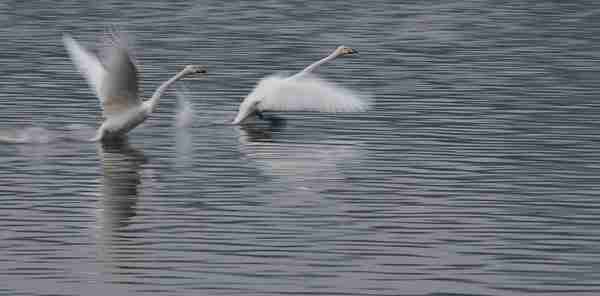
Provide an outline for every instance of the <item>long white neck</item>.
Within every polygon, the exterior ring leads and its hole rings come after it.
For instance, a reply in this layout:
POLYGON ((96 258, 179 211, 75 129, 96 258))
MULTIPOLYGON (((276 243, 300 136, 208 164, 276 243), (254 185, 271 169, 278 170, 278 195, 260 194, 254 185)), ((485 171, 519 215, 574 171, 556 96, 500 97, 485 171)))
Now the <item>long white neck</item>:
POLYGON ((320 66, 328 62, 333 60, 339 56, 337 52, 338 51, 335 51, 331 53, 331 54, 324 58, 316 62, 315 62, 308 66, 300 72, 293 76, 299 76, 305 74, 310 73, 314 71, 320 66))
POLYGON ((148 113, 154 112, 156 109, 160 98, 169 87, 175 82, 182 78, 186 75, 185 71, 181 71, 173 77, 166 81, 161 85, 157 88, 152 97, 148 100, 144 102, 146 108, 148 113))

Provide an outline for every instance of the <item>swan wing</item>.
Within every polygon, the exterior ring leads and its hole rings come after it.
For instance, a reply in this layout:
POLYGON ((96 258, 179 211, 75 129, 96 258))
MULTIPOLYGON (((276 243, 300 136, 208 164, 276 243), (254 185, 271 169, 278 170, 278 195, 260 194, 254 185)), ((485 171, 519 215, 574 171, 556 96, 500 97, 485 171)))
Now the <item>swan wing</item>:
POLYGON ((177 110, 175 123, 176 127, 181 128, 186 128, 191 126, 193 122, 193 118, 194 112, 193 107, 191 103, 188 98, 190 95, 190 93, 186 86, 177 86, 176 90, 177 104, 178 105, 177 110))
POLYGON ((106 70, 106 75, 101 86, 99 93, 102 103, 102 107, 105 115, 111 115, 125 112, 141 104, 141 100, 139 96, 138 75, 136 67, 131 57, 124 34, 112 33, 106 38, 103 55, 105 59, 104 63, 106 70))
POLYGON ((85 49, 69 35, 65 34, 63 37, 63 41, 73 62, 81 73, 86 79, 92 89, 99 99, 105 116, 122 113, 133 107, 141 104, 138 94, 138 84, 137 71, 130 57, 129 52, 123 41, 118 34, 111 34, 105 43, 104 49, 105 63, 101 63, 98 57, 85 49))
POLYGON ((106 71, 96 56, 85 49, 69 35, 65 34, 63 37, 63 41, 71 59, 79 71, 86 79, 91 88, 102 103, 101 89, 102 81, 106 74, 106 71))
POLYGON ((262 111, 306 111, 329 112, 358 112, 367 110, 370 104, 367 98, 357 93, 311 74, 305 74, 300 76, 286 77, 277 76, 277 75, 264 78, 258 85, 254 91, 254 96, 260 98, 260 102, 256 107, 262 111))

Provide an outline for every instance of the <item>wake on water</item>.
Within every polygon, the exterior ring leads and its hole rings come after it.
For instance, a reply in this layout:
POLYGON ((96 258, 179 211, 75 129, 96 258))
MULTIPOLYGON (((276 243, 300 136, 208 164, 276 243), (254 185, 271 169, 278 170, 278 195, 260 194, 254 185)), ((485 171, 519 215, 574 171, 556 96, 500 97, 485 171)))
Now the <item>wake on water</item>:
POLYGON ((87 142, 95 135, 96 129, 93 127, 81 124, 70 124, 61 129, 51 130, 43 127, 33 126, 18 129, 0 130, 0 143, 7 144, 48 144, 60 141, 87 142))
MULTIPOLYGON (((96 134, 96 128, 88 125, 80 124, 70 124, 61 128, 53 129, 49 129, 38 126, 0 130, 0 144, 34 144, 38 145, 45 144, 49 144, 63 141, 72 142, 89 142, 96 134)), ((174 120, 175 127, 180 128, 189 128, 198 120, 194 108, 196 104, 192 104, 189 99, 193 95, 184 85, 180 84, 177 88, 176 94, 178 101, 178 105, 174 120)), ((202 114, 202 123, 210 125, 215 125, 228 124, 232 118, 223 119, 232 115, 214 110, 210 110, 209 106, 201 103, 199 105, 204 112, 202 114)))

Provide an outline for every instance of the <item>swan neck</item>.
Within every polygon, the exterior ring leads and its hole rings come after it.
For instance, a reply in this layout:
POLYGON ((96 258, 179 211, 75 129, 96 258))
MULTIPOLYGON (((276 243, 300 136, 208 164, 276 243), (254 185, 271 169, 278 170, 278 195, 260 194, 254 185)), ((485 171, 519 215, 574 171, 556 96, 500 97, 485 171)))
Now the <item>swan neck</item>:
POLYGON ((171 78, 160 85, 156 90, 152 96, 147 102, 148 108, 148 112, 150 113, 155 111, 158 105, 159 99, 171 85, 185 76, 185 71, 182 71, 177 74, 171 78))
POLYGON ((310 73, 316 70, 317 68, 326 63, 333 60, 338 57, 338 55, 336 51, 335 51, 331 53, 331 54, 324 58, 320 60, 315 62, 308 66, 298 74, 301 74, 310 73))

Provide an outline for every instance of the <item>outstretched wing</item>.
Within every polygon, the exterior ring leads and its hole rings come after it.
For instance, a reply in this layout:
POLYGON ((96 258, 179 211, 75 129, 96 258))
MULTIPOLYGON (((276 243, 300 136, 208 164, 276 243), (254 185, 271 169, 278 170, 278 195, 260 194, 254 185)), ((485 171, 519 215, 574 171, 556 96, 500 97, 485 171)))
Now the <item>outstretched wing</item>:
POLYGON ((131 108, 140 105, 141 101, 138 95, 138 82, 137 71, 132 61, 124 38, 115 33, 106 38, 104 49, 104 64, 101 63, 97 56, 89 52, 79 45, 73 38, 68 35, 63 35, 63 40, 72 60, 82 74, 86 79, 100 100, 104 115, 107 116, 119 114, 125 112, 131 108))
POLYGON ((68 34, 63 34, 63 41, 71 59, 79 71, 86 79, 88 83, 96 95, 101 101, 103 104, 103 98, 101 95, 101 86, 103 78, 106 76, 106 71, 96 56, 86 50, 81 46, 68 34))
POLYGON ((101 86, 99 94, 102 99, 102 105, 105 115, 109 115, 124 112, 141 104, 141 100, 139 97, 138 79, 137 70, 132 60, 125 35, 116 33, 112 33, 106 37, 103 55, 105 58, 104 63, 106 71, 106 75, 101 86))
POLYGON ((176 121, 175 125, 179 128, 186 128, 191 126, 193 122, 194 112, 193 107, 191 103, 188 98, 190 95, 189 91, 186 86, 181 85, 176 87, 177 106, 176 121))
POLYGON ((254 95, 261 98, 257 108, 262 111, 306 111, 329 112, 355 112, 364 111, 369 108, 369 100, 365 97, 346 88, 324 80, 312 74, 306 74, 301 76, 287 77, 282 77, 277 75, 264 78, 258 85, 254 91, 254 95))

